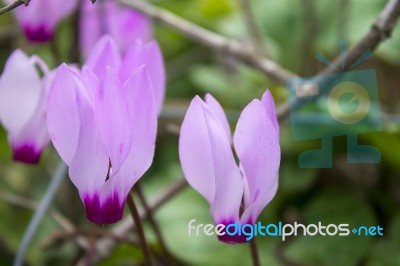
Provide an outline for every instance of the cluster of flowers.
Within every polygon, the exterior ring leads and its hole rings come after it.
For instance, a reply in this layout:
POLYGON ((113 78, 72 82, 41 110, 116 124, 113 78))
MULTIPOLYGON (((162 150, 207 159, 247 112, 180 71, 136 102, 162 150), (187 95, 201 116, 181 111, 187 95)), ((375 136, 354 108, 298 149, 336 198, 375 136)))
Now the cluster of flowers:
MULTIPOLYGON (((96 40, 100 31, 83 39, 97 42, 91 49, 86 47, 88 55, 82 68, 71 65, 63 64, 51 71, 40 58, 34 55, 30 57, 20 50, 14 51, 7 61, 0 79, 0 121, 8 132, 14 159, 28 163, 37 163, 42 151, 50 140, 64 162, 68 165, 70 179, 77 188, 86 210, 87 218, 94 223, 114 223, 121 219, 126 198, 131 188, 152 164, 157 132, 157 117, 162 107, 165 91, 165 74, 163 58, 158 44, 154 41, 129 40, 129 46, 122 36, 128 26, 137 28, 143 32, 148 32, 148 23, 144 28, 123 16, 117 17, 115 13, 130 14, 110 0, 110 5, 100 11, 108 14, 104 21, 121 20, 120 29, 110 28, 108 34, 96 40)), ((215 224, 254 223, 263 209, 272 199, 277 191, 280 160, 279 131, 274 102, 270 92, 266 91, 261 100, 255 99, 246 106, 240 117, 232 140, 230 125, 221 105, 208 93, 204 101, 197 96, 192 101, 182 124, 179 145, 179 153, 183 171, 189 184, 209 202, 215 224), (232 145, 240 162, 236 163, 232 145)), ((75 5, 75 1, 67 1, 70 8, 65 8, 65 1, 53 1, 47 6, 53 10, 62 2, 63 12, 49 12, 53 18, 42 19, 37 15, 33 15, 44 1, 36 0, 32 2, 32 10, 18 9, 17 14, 29 38, 39 33, 37 40, 50 36, 56 21, 75 5), (33 24, 27 23, 28 13, 35 20, 33 24)), ((219 240, 230 243, 245 243, 245 239, 225 236, 219 240)), ((93 13, 84 27, 89 27, 99 14, 93 13)))

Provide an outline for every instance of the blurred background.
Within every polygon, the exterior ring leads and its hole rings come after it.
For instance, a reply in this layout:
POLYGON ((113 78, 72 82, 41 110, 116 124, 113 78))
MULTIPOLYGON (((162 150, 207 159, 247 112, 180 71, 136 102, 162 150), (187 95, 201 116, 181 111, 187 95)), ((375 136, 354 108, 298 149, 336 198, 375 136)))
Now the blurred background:
MULTIPOLYGON (((380 164, 348 164, 346 154, 346 137, 335 137, 333 141, 333 167, 329 169, 306 169, 298 167, 298 157, 301 152, 320 146, 320 139, 297 142, 292 139, 289 119, 281 122, 281 141, 282 155, 279 187, 276 197, 264 210, 259 219, 263 224, 280 222, 323 223, 347 223, 354 227, 378 225, 384 228, 384 236, 312 237, 298 236, 283 242, 277 237, 257 237, 262 265, 400 265, 400 103, 400 27, 396 27, 391 38, 381 44, 372 56, 353 70, 372 69, 376 70, 383 125, 382 131, 359 134, 360 143, 373 145, 381 151, 382 159, 380 164)), ((383 0, 288 0, 274 1, 254 0, 250 1, 260 35, 256 40, 247 26, 243 2, 238 0, 156 0, 151 2, 203 27, 256 47, 257 51, 291 71, 305 77, 314 75, 327 66, 315 59, 317 51, 332 59, 339 55, 339 41, 345 39, 351 47, 368 31, 387 1, 383 0)), ((147 198, 152 199, 164 188, 182 177, 177 148, 179 127, 189 103, 194 96, 212 93, 227 111, 233 129, 242 109, 254 98, 260 98, 266 88, 270 89, 278 106, 287 101, 288 94, 284 84, 278 84, 260 72, 242 64, 222 51, 216 52, 189 40, 176 31, 161 24, 154 24, 154 36, 159 42, 165 58, 168 80, 165 104, 160 119, 154 164, 141 180, 147 198)), ((10 265, 35 207, 40 201, 60 159, 51 144, 45 151, 38 166, 29 166, 11 161, 11 152, 4 129, 0 129, 0 265, 10 265)), ((206 236, 188 237, 187 224, 193 218, 198 223, 212 223, 208 205, 204 199, 188 186, 154 212, 172 255, 187 265, 251 265, 248 245, 228 245, 206 236)), ((76 34, 76 15, 69 17, 58 27, 55 39, 49 44, 36 45, 26 41, 11 13, 0 16, 0 69, 10 54, 17 46, 29 54, 38 53, 52 69, 62 62, 70 62, 76 58, 76 46, 73 41, 76 34)), ((55 236, 62 231, 60 225, 48 214, 42 222, 28 251, 25 265, 73 265, 81 259, 91 255, 76 244, 73 237, 60 239, 55 236)), ((68 178, 66 177, 51 207, 78 227, 99 227, 103 229, 113 228, 113 225, 98 226, 88 222, 77 192, 68 178)), ((96 265, 136 265, 141 258, 140 248, 121 243, 96 265)), ((156 246, 156 238, 146 222, 145 227, 150 243, 156 246)))

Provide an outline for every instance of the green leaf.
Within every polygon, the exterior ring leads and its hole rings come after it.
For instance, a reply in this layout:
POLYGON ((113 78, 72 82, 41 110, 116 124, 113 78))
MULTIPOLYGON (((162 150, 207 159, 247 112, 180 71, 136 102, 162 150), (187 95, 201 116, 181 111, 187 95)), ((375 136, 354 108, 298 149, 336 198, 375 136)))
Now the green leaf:
MULTIPOLYGON (((361 259, 367 255, 373 243, 373 237, 365 236, 355 236, 351 232, 349 236, 322 236, 318 235, 314 236, 297 236, 290 245, 287 251, 287 255, 294 260, 315 265, 324 265, 328 266, 345 265, 358 265, 361 259)), ((342 223, 349 224, 349 229, 361 226, 376 226, 377 220, 372 210, 359 198, 350 191, 342 189, 332 189, 319 192, 309 205, 305 207, 302 213, 303 217, 303 222, 305 225, 322 223, 322 225, 335 224, 337 225, 342 223)))

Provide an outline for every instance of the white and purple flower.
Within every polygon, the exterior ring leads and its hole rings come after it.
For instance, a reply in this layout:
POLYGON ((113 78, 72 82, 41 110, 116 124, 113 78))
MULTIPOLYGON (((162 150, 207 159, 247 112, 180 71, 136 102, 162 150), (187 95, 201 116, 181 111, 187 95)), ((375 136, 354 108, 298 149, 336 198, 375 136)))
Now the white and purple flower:
POLYGON ((22 51, 18 49, 12 53, 7 61, 3 72, 0 78, 0 121, 8 133, 8 139, 13 151, 13 159, 17 161, 33 164, 38 162, 42 151, 49 141, 46 124, 46 108, 48 91, 53 77, 53 73, 49 71, 45 63, 36 55, 29 57, 22 51))

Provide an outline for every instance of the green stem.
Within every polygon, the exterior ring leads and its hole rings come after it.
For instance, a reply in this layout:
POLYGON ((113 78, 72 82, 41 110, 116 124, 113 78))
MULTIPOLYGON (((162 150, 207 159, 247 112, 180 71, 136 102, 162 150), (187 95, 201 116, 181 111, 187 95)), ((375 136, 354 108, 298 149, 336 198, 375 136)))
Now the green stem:
POLYGON ((153 265, 149 246, 148 245, 145 237, 143 228, 141 220, 136 206, 132 195, 130 193, 127 198, 127 203, 131 212, 133 220, 135 224, 135 226, 139 240, 140 245, 141 245, 146 265, 148 266, 152 266, 153 265))
POLYGON ((259 254, 256 241, 254 237, 249 243, 251 254, 253 265, 254 266, 258 266, 262 265, 260 263, 259 254))

